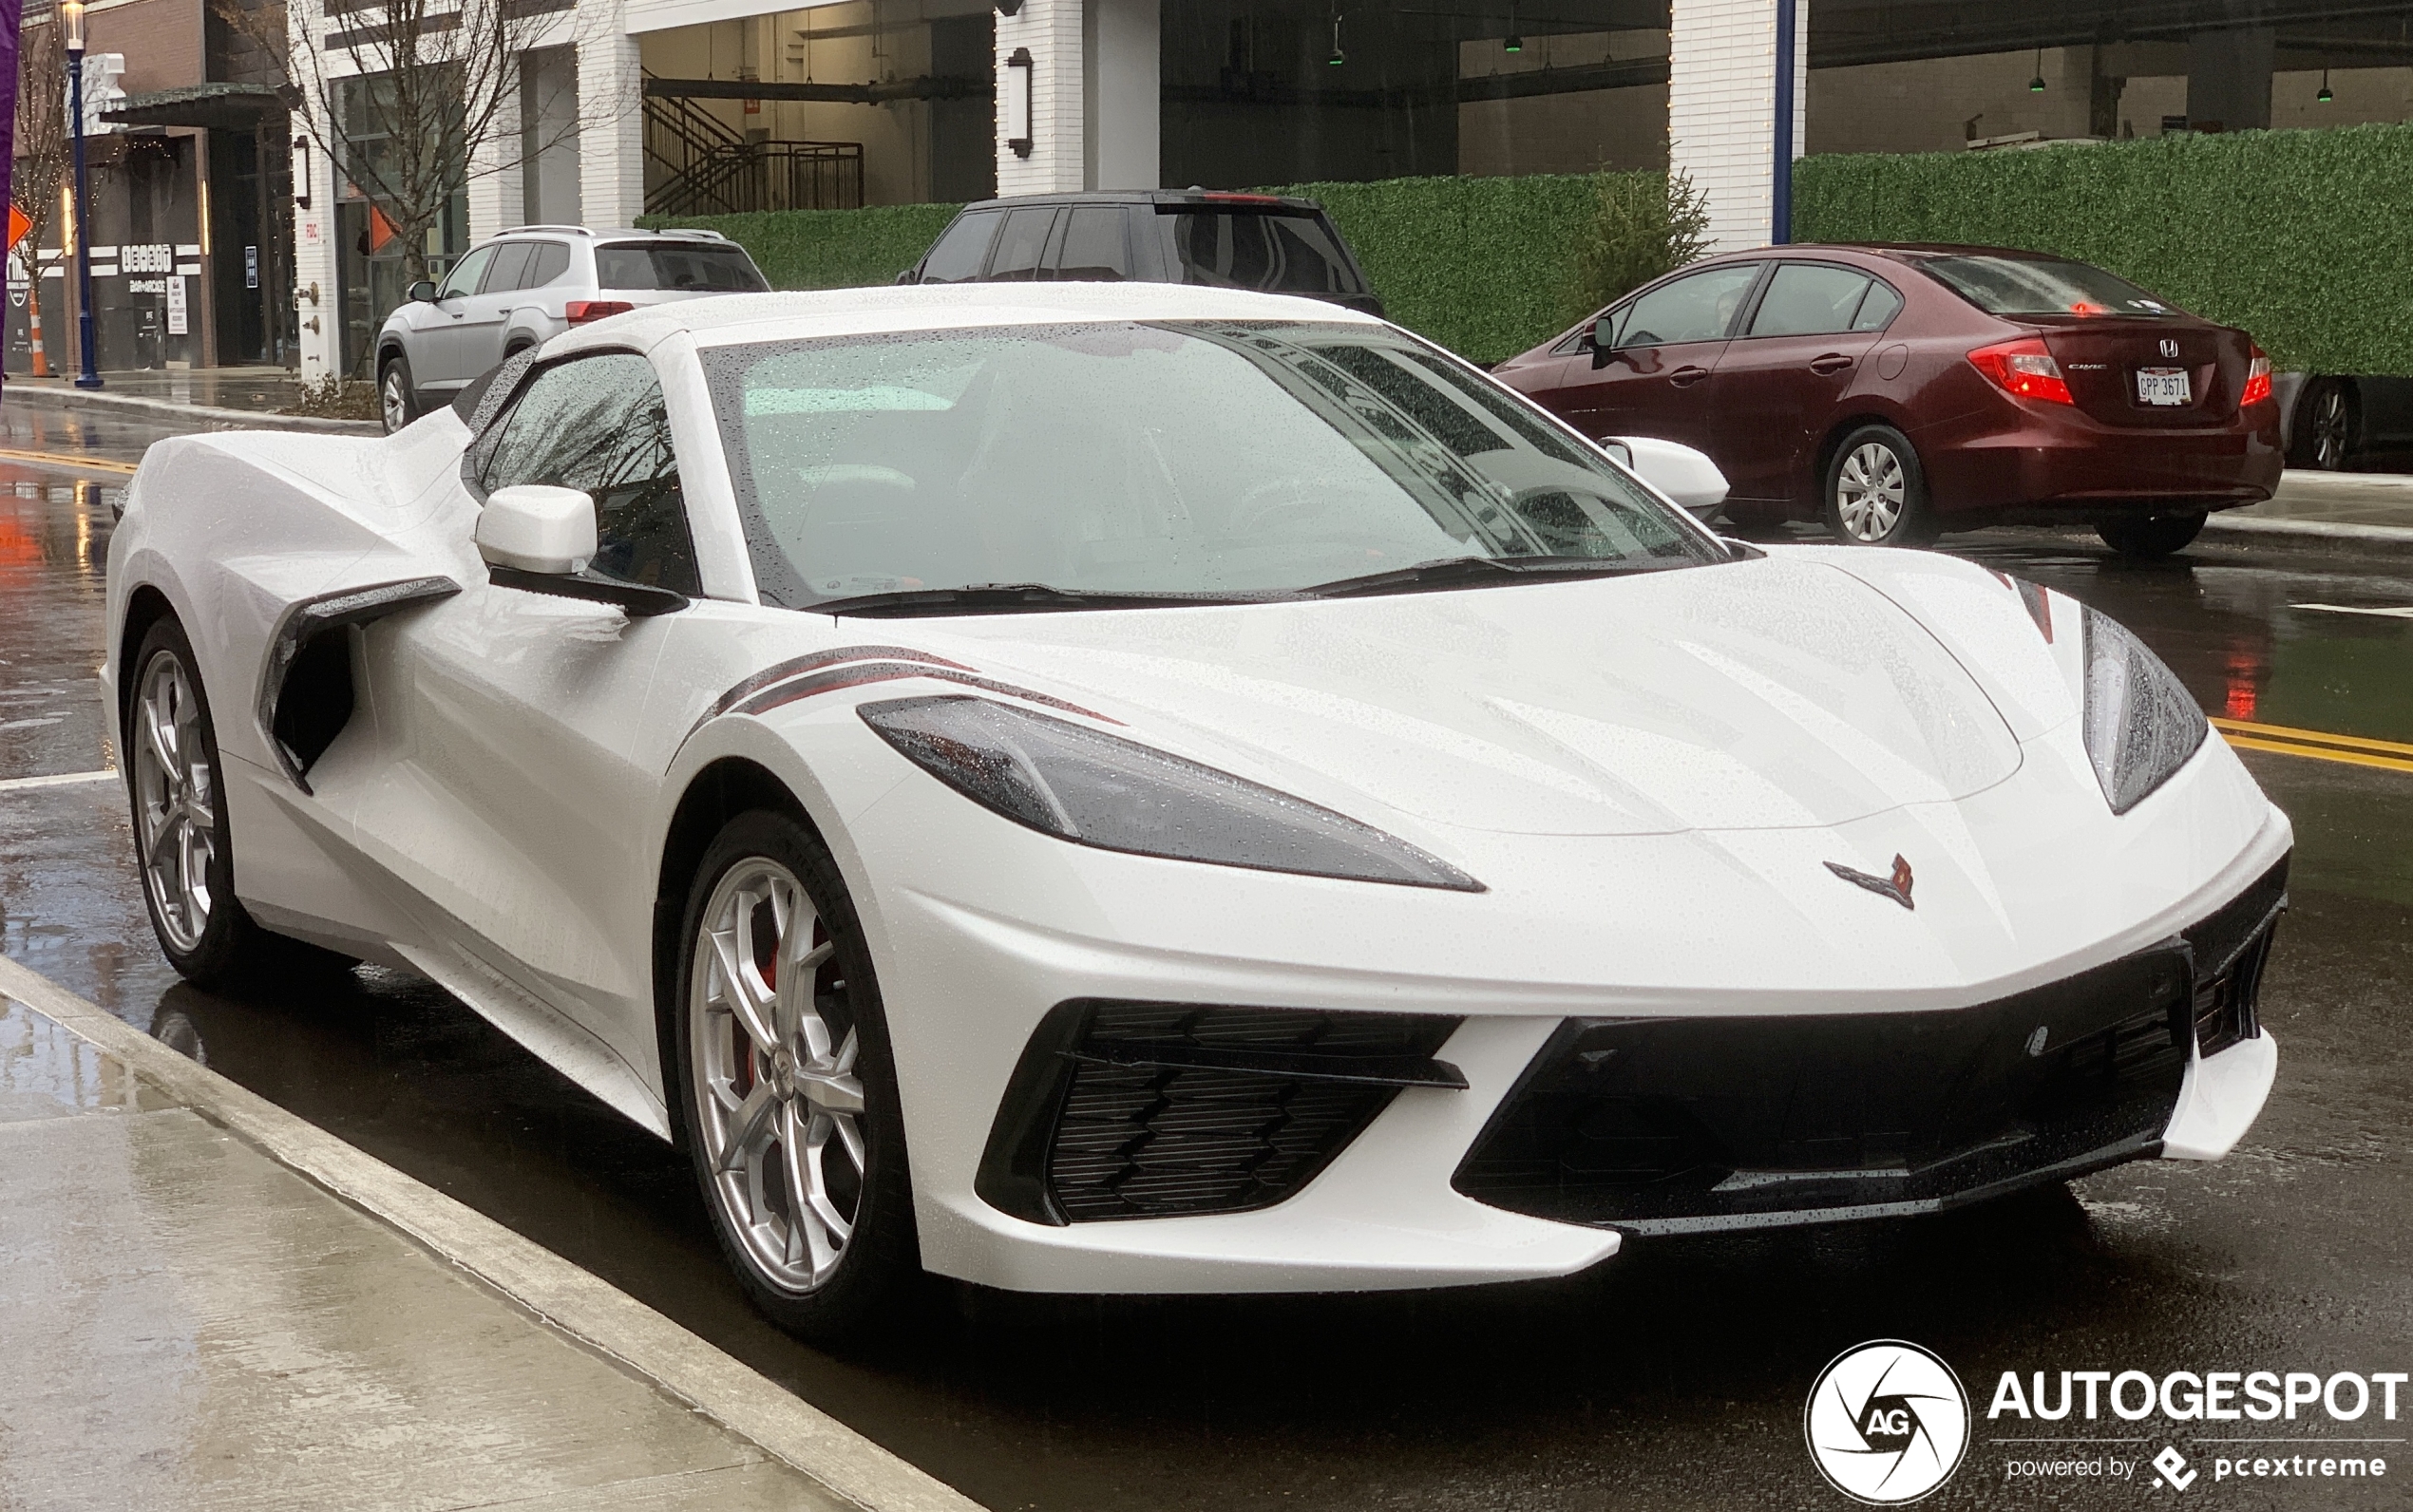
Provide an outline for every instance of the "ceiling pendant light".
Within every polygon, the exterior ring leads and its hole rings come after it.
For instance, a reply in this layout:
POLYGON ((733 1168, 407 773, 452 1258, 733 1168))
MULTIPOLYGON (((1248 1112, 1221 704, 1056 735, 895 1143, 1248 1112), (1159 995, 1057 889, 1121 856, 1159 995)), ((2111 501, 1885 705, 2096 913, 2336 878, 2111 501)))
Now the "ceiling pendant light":
POLYGON ((1341 15, 1337 9, 1332 15, 1332 48, 1326 62, 1329 66, 1338 67, 1342 66, 1345 60, 1341 43, 1341 15))
POLYGON ((2328 68, 2325 66, 2321 85, 2315 98, 2317 104, 2331 104, 2334 96, 2328 82, 2328 68))
POLYGON ((2031 92, 2042 93, 2046 89, 2046 84, 2042 74, 2042 47, 2037 49, 2035 67, 2035 72, 2029 83, 2028 87, 2031 92))

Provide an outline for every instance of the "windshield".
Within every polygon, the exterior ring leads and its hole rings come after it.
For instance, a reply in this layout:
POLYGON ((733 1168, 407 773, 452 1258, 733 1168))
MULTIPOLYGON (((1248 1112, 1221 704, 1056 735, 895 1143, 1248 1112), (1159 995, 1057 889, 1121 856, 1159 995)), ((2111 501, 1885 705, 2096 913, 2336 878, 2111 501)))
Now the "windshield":
POLYGON ((1032 583, 1073 593, 1236 599, 1279 595, 1466 557, 1620 571, 1723 560, 1721 545, 1589 447, 1492 383, 1399 332, 1339 323, 1182 323, 991 328, 713 348, 702 354, 765 599, 796 609, 882 594, 1032 583))
POLYGON ((769 287, 745 252, 735 246, 670 242, 662 243, 605 245, 596 249, 598 288, 616 291, 695 291, 749 293, 765 291, 769 287))
POLYGON ((2180 312, 2129 282, 2095 267, 2071 260, 1985 255, 1938 255, 1919 258, 1918 266, 1990 314, 2008 316, 2043 315, 2120 315, 2155 318, 2178 316, 2180 312))

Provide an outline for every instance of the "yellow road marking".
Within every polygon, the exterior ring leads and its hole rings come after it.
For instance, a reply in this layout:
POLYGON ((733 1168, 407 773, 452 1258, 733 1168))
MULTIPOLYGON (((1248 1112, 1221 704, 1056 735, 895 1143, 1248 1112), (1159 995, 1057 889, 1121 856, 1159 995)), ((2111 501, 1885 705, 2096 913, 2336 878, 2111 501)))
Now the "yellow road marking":
POLYGON ((0 462, 13 461, 83 471, 89 470, 130 476, 136 471, 136 464, 46 451, 0 448, 0 462))
POLYGON ((2214 716, 2210 722, 2224 732, 2258 737, 2270 741, 2280 741, 2370 751, 2413 759, 2413 744, 2261 724, 2214 716))
POLYGON ((2413 773, 2413 760, 2339 749, 2262 740, 2222 731, 2232 747, 2316 759, 2331 762, 2403 772, 2413 773))

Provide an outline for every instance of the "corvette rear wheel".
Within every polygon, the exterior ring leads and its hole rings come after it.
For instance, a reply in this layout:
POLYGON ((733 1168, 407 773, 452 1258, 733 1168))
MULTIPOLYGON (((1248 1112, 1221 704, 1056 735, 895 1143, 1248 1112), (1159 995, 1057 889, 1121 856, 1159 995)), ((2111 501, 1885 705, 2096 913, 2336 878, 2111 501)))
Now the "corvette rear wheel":
POLYGON ((233 886, 231 829, 220 781, 221 769, 209 706, 189 641, 177 620, 168 617, 151 626, 131 665, 135 670, 122 747, 129 771, 133 832, 147 910, 162 949, 178 973, 201 986, 348 960, 259 929, 236 898, 233 886))
POLYGON ((757 810, 726 825, 698 870, 686 914, 677 1045, 682 1108, 691 1150, 721 1246, 757 1305, 784 1327, 806 1337, 835 1342, 880 1323, 885 1304, 917 1271, 918 1261, 892 1055, 870 965, 848 897, 819 840, 787 816, 757 810))

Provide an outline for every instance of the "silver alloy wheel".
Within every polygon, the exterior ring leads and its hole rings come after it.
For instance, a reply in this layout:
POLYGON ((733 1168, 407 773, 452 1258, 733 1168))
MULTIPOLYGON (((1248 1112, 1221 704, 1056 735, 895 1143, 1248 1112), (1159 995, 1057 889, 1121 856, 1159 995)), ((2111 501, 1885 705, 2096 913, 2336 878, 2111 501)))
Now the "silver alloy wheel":
POLYGON ((131 741, 139 833, 136 837, 142 874, 162 932, 179 954, 197 951, 208 927, 213 902, 208 877, 216 855, 214 768, 200 728, 200 708, 187 670, 173 650, 156 652, 140 677, 131 741))
POLYGON ((2322 470, 2337 470, 2343 467, 2347 447, 2349 423, 2345 391, 2341 385, 2331 382, 2323 385, 2315 399, 2310 416, 2312 438, 2311 456, 2314 466, 2322 470))
POLYGON ((1837 516, 1845 531, 1855 539, 1868 543, 1883 540, 1892 532, 1902 514, 1908 496, 1908 479, 1904 464, 1892 447, 1881 442, 1868 442, 1852 450, 1839 470, 1835 486, 1837 516))
POLYGON ((844 996, 816 989, 832 971, 833 945, 795 875, 775 860, 752 856, 726 871, 707 902, 694 951, 687 1031, 700 1137, 715 1201, 764 1278, 783 1290, 805 1294, 828 1281, 844 1257, 860 1211, 864 1181, 864 1089, 855 1070, 860 1040, 853 1027, 834 1027, 828 1016, 844 996))
POLYGON ((380 384, 380 399, 385 428, 390 433, 402 429, 408 424, 408 400, 399 366, 389 364, 383 371, 380 384))

